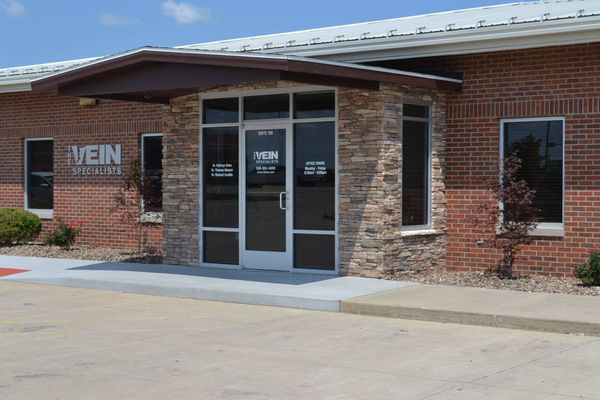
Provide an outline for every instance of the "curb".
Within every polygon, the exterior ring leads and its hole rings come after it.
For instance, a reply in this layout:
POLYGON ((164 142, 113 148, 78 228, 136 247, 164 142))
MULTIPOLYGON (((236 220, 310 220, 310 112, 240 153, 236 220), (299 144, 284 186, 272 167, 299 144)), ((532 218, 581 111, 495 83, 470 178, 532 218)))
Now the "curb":
POLYGON ((150 295, 211 301, 252 305, 278 307, 330 312, 340 312, 340 300, 299 297, 273 294, 268 294, 233 291, 196 287, 171 287, 142 283, 122 282, 98 279, 62 277, 64 278, 37 278, 15 279, 5 279, 6 281, 19 283, 45 285, 98 290, 135 294, 150 295))
POLYGON ((529 318, 505 315, 484 314, 437 309, 430 309, 362 303, 353 301, 341 301, 340 312, 344 313, 413 320, 481 326, 490 327, 570 334, 579 334, 587 336, 600 336, 600 323, 596 323, 573 321, 529 318))

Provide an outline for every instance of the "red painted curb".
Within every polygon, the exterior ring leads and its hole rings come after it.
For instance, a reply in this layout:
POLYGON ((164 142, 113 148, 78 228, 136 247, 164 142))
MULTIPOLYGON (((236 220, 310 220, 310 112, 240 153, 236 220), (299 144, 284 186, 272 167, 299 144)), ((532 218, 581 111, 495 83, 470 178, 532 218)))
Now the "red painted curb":
POLYGON ((7 268, 0 268, 0 277, 2 277, 20 273, 27 272, 30 270, 21 269, 7 268))

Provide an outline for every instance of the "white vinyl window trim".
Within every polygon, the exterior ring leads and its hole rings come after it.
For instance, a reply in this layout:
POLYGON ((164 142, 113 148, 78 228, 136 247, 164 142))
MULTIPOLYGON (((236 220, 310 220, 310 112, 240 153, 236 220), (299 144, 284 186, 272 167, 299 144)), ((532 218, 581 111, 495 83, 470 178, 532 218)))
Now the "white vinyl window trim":
MULTIPOLYGON (((142 212, 140 218, 140 222, 158 223, 162 223, 163 219, 163 212, 146 212, 144 209, 144 200, 142 195, 141 202, 142 212)), ((151 137, 163 137, 163 133, 143 133, 141 136, 141 142, 140 149, 141 153, 140 158, 141 163, 140 168, 142 169, 142 173, 144 172, 145 158, 145 139, 151 137)))
POLYGON ((562 223, 554 223, 542 222, 538 224, 536 228, 530 232, 530 236, 555 237, 564 237, 565 206, 565 133, 566 125, 564 116, 558 116, 556 117, 540 117, 518 118, 506 118, 500 120, 500 160, 503 160, 505 156, 504 139, 505 135, 504 126, 507 123, 530 122, 562 121, 562 148, 563 149, 562 156, 562 223))
POLYGON ((41 209, 29 208, 29 158, 28 143, 38 141, 48 141, 53 142, 53 137, 40 137, 38 138, 26 138, 24 141, 24 159, 23 157, 24 165, 24 209, 35 214, 42 219, 53 219, 53 209, 41 209))
MULTIPOLYGON (((432 114, 432 105, 427 103, 421 103, 414 101, 405 101, 402 105, 411 105, 429 108, 428 109, 428 118, 402 116, 402 123, 405 121, 409 121, 424 122, 428 124, 428 137, 427 144, 428 148, 427 155, 427 185, 425 190, 426 194, 426 223, 419 225, 401 225, 401 236, 413 236, 434 234, 435 232, 432 226, 432 220, 431 216, 432 210, 432 138, 433 131, 432 114)), ((402 135, 404 135, 404 131, 402 131, 402 135)))

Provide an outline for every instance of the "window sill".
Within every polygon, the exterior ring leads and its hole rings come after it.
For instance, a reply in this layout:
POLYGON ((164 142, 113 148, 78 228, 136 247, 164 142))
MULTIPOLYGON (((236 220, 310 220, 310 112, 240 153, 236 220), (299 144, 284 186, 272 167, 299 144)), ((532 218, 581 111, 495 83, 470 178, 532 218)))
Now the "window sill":
POLYGON ((403 230, 401 232, 401 237, 423 236, 439 234, 443 233, 431 228, 427 228, 425 229, 403 230))
MULTIPOLYGON (((564 227, 560 224, 540 224, 537 228, 530 231, 528 236, 537 237, 564 237, 564 227)), ((500 234, 499 229, 497 229, 495 234, 500 234)))
POLYGON ((144 213, 140 216, 139 221, 141 223, 145 223, 162 224, 163 222, 163 214, 158 212, 147 212, 149 213, 144 213))
POLYGON ((530 232, 529 236, 546 237, 564 237, 564 227, 560 226, 548 226, 540 225, 535 229, 530 232))
POLYGON ((28 211, 36 215, 43 220, 49 220, 53 219, 53 210, 35 209, 26 209, 26 211, 28 211))

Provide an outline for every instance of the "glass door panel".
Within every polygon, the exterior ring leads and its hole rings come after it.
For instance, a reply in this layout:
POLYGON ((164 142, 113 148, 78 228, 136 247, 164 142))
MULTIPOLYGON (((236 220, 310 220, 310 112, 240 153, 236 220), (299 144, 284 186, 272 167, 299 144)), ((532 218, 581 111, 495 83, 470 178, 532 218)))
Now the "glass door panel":
POLYGON ((253 129, 245 130, 245 253, 243 262, 245 266, 253 268, 288 269, 290 263, 288 237, 288 219, 292 217, 289 211, 291 205, 287 188, 288 176, 290 172, 287 167, 287 128, 278 128, 253 129))
POLYGON ((286 181, 286 129, 270 129, 268 130, 252 130, 246 131, 246 250, 282 252, 286 251, 286 213, 285 209, 286 181))

